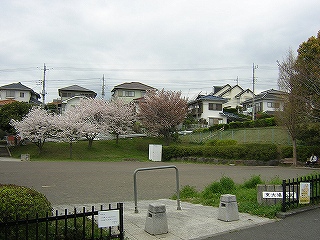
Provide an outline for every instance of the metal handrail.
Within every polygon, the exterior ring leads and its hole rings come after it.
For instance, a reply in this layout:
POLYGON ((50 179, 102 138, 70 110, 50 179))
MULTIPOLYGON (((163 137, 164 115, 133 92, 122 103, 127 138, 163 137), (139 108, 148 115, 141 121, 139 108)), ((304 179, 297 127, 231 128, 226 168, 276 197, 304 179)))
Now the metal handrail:
POLYGON ((137 185, 136 176, 139 171, 156 170, 161 169, 174 168, 176 171, 176 176, 177 200, 177 210, 181 210, 180 202, 180 198, 179 181, 179 172, 177 167, 173 165, 169 166, 162 166, 146 168, 139 168, 134 171, 134 195, 135 209, 135 213, 138 213, 137 200, 137 185))

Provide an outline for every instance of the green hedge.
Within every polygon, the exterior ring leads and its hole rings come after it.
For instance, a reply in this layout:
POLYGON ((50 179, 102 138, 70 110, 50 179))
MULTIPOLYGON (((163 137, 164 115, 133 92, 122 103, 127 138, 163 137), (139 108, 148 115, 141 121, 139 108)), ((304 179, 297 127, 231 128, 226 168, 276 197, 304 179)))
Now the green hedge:
MULTIPOLYGON (((237 144, 233 140, 229 141, 223 141, 215 140, 209 142, 205 145, 188 147, 175 145, 169 146, 164 146, 162 155, 163 161, 170 161, 171 159, 187 157, 208 157, 221 159, 240 160, 251 160, 266 161, 287 158, 292 158, 292 146, 278 146, 274 144, 263 144, 255 143, 241 144, 237 144)), ((320 157, 320 150, 318 146, 297 146, 297 155, 298 161, 303 162, 310 157, 312 153, 320 157)))
POLYGON ((3 222, 5 218, 9 221, 15 220, 17 215, 21 219, 25 219, 26 215, 30 218, 34 218, 38 212, 39 217, 45 217, 47 212, 51 213, 52 210, 50 202, 47 199, 43 194, 33 189, 25 187, 13 185, 4 185, 0 184, 0 222, 3 222))
MULTIPOLYGON (((320 150, 319 146, 297 146, 297 157, 298 161, 304 162, 305 161, 309 158, 313 152, 316 156, 320 157, 320 150)), ((286 158, 291 158, 293 155, 292 146, 283 146, 279 148, 280 157, 281 159, 286 158)))
POLYGON ((278 156, 277 146, 274 144, 261 144, 254 143, 250 144, 243 144, 224 146, 201 146, 183 147, 175 145, 176 146, 164 146, 162 156, 164 161, 168 161, 175 158, 188 157, 214 157, 222 159, 228 159, 251 160, 255 160, 266 161, 271 160, 278 159, 279 155, 278 156))
POLYGON ((202 132, 211 131, 215 131, 222 128, 222 126, 225 130, 228 129, 248 128, 265 127, 277 126, 276 125, 275 118, 273 117, 269 118, 265 118, 256 120, 242 121, 244 122, 239 121, 231 122, 228 124, 216 124, 208 128, 196 130, 195 132, 202 131, 202 132))

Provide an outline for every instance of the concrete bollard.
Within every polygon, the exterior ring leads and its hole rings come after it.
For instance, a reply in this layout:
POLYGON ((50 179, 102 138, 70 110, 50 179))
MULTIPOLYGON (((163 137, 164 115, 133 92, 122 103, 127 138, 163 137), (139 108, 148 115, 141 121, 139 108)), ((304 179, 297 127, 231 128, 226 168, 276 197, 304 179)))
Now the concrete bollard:
POLYGON ((221 195, 220 199, 220 203, 218 215, 218 219, 220 220, 229 222, 230 221, 234 221, 239 220, 238 205, 237 207, 236 195, 226 194, 225 195, 221 195))
POLYGON ((166 209, 165 205, 161 204, 153 203, 155 204, 149 204, 148 211, 146 219, 145 227, 145 231, 152 235, 156 235, 168 233, 168 226, 167 222, 166 209))

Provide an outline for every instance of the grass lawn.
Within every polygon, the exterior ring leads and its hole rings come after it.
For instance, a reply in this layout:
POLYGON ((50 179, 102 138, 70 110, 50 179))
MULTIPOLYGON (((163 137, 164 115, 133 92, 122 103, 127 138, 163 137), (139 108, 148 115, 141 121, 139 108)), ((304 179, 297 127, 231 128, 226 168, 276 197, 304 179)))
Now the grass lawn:
MULTIPOLYGON (((134 138, 130 139, 119 139, 119 143, 117 145, 115 140, 94 141, 91 148, 88 147, 88 141, 79 141, 72 144, 72 160, 81 161, 121 161, 125 160, 144 161, 148 161, 148 154, 149 144, 163 144, 162 139, 152 138, 134 138)), ((20 158, 20 154, 30 154, 31 162, 32 160, 43 161, 61 161, 70 160, 70 148, 68 143, 46 142, 41 153, 36 145, 32 143, 17 147, 11 147, 10 149, 13 157, 20 158)))
MULTIPOLYGON (((148 137, 139 137, 137 138, 119 139, 119 143, 117 145, 115 140, 108 140, 94 141, 92 148, 88 148, 88 141, 79 141, 72 144, 72 160, 83 161, 120 161, 124 160, 147 161, 148 159, 149 144, 160 144, 164 145, 163 139, 148 137)), ((216 134, 208 132, 204 133, 198 133, 182 136, 179 137, 180 141, 179 143, 173 143, 171 144, 187 145, 202 144, 213 139, 223 140, 230 139, 236 140, 239 143, 254 143, 252 142, 287 144, 288 135, 281 128, 271 127, 269 128, 239 129, 231 130, 226 130, 220 133, 216 134)), ((20 158, 21 154, 30 154, 31 162, 32 160, 43 161, 56 161, 71 160, 70 155, 70 148, 68 143, 46 142, 41 153, 35 144, 30 143, 24 146, 14 147, 10 149, 14 158, 20 158)))

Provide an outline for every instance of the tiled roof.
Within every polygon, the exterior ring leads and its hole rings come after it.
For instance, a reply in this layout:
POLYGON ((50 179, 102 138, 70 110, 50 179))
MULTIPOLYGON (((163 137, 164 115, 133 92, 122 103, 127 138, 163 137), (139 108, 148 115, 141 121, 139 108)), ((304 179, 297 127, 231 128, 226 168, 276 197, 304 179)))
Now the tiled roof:
POLYGON ((153 87, 143 84, 139 82, 131 82, 129 83, 128 82, 115 86, 111 92, 115 91, 117 89, 122 89, 139 90, 143 90, 154 89, 153 87))
POLYGON ((4 100, 0 100, 0 106, 7 105, 5 104, 10 104, 14 102, 16 102, 16 100, 12 99, 8 99, 4 100))
POLYGON ((89 92, 93 92, 93 91, 77 85, 71 85, 73 86, 69 86, 64 88, 58 89, 59 93, 62 89, 62 91, 74 91, 89 92))
POLYGON ((14 83, 6 85, 0 87, 0 90, 12 90, 25 91, 29 91, 33 94, 34 94, 39 98, 40 98, 40 94, 36 93, 35 91, 28 87, 22 84, 20 83, 22 82, 17 82, 19 83, 14 83))
POLYGON ((200 101, 211 101, 220 102, 224 103, 228 101, 226 98, 224 98, 216 96, 209 94, 211 95, 200 95, 194 100, 188 103, 194 103, 200 101))

